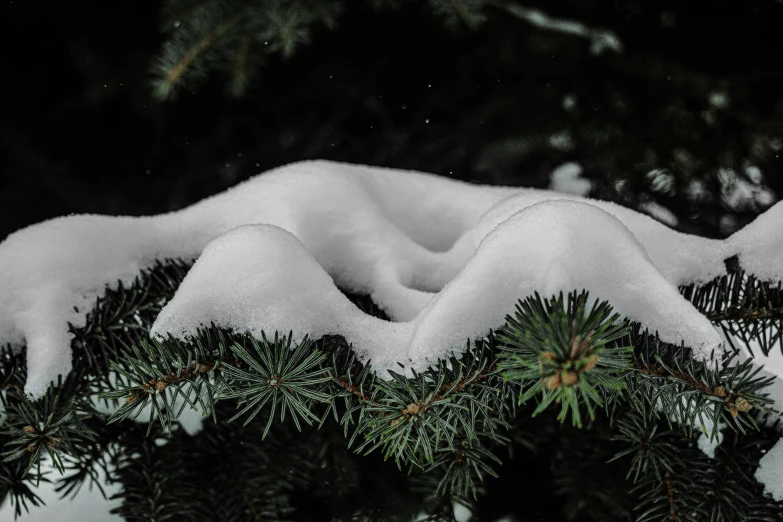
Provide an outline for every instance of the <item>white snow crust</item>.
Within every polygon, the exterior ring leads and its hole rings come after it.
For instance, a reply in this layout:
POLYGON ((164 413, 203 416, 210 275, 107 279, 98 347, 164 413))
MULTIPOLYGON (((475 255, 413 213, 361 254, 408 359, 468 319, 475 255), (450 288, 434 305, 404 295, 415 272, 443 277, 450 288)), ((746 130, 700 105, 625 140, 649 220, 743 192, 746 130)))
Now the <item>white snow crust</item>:
POLYGON ((48 459, 44 459, 41 465, 42 472, 51 482, 42 481, 34 491, 44 502, 43 506, 36 507, 28 504, 29 512, 22 511, 22 515, 18 518, 14 518, 14 511, 9 494, 0 506, 0 522, 123 522, 123 518, 118 515, 109 513, 111 510, 120 506, 122 502, 119 498, 111 500, 110 496, 121 493, 121 487, 119 483, 108 481, 104 472, 99 468, 97 479, 106 494, 106 498, 97 487, 90 483, 83 485, 75 497, 62 499, 55 489, 61 476, 48 459))
POLYGON ((755 474, 756 479, 765 486, 765 493, 778 501, 783 501, 783 440, 781 438, 765 456, 760 459, 759 466, 755 474))
POLYGON ((724 272, 723 259, 734 255, 759 277, 773 279, 783 277, 783 202, 724 242, 678 233, 644 214, 610 203, 550 191, 477 185, 423 173, 310 160, 278 168, 180 211, 151 217, 66 216, 19 230, 0 243, 0 342, 28 346, 27 394, 41 396, 50 381, 70 370, 68 322, 80 327, 97 296, 119 280, 128 283, 144 268, 163 258, 199 258, 174 298, 160 315, 152 330, 158 335, 190 336, 202 322, 253 331, 276 330, 314 337, 327 332, 344 334, 378 368, 388 368, 399 362, 421 367, 500 324, 518 299, 536 290, 543 294, 583 287, 671 341, 683 341, 705 353, 721 344, 712 326, 676 291, 676 285, 704 282, 724 272), (370 295, 397 323, 380 321, 360 313, 336 288, 370 295))
POLYGON ((574 162, 570 162, 559 166, 551 172, 549 189, 556 192, 572 194, 580 196, 586 196, 592 189, 592 184, 591 180, 581 177, 583 170, 580 164, 574 162))

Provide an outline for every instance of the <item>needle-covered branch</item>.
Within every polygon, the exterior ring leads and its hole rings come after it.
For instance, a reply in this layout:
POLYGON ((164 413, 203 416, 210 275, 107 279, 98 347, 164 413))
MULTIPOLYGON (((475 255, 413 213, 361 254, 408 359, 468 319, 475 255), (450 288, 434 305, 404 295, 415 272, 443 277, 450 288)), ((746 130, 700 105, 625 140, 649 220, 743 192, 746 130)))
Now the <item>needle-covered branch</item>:
POLYGON ((762 280, 738 268, 704 285, 698 286, 692 285, 681 288, 682 294, 716 325, 720 327, 734 350, 745 348, 752 354, 760 350, 763 355, 767 355, 776 348, 783 352, 783 282, 762 280))

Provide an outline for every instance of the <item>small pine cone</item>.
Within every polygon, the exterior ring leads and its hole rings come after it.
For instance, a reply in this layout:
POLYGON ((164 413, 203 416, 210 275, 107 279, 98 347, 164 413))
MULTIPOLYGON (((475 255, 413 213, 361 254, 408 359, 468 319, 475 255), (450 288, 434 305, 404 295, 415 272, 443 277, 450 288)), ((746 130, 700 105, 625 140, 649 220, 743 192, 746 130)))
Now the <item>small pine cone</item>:
POLYGON ((55 448, 58 442, 58 439, 53 438, 49 437, 51 438, 47 438, 46 442, 47 446, 51 448, 55 448))
POLYGON ((156 382, 155 387, 157 391, 161 392, 165 390, 167 386, 166 382, 161 379, 156 382))
POLYGON ((540 354, 540 358, 548 359, 553 361, 557 361, 558 359, 557 355, 550 351, 547 351, 540 354))
POLYGON ((74 339, 71 344, 72 344, 72 348, 79 349, 83 348, 83 343, 82 341, 78 339, 74 339))
POLYGON ((28 452, 32 452, 31 453, 36 451, 38 447, 38 442, 29 444, 27 448, 28 452))
POLYGON ((726 388, 723 386, 717 386, 713 391, 713 393, 717 396, 722 398, 726 397, 726 388))
POLYGON ((126 404, 130 404, 135 403, 138 399, 139 398, 138 395, 132 395, 128 397, 127 397, 125 401, 126 404))
POLYGON ((729 403, 728 406, 729 411, 733 417, 736 417, 738 415, 738 411, 737 408, 734 403, 729 403))
POLYGON ((205 373, 209 370, 209 366, 205 364, 201 363, 203 364, 200 364, 198 369, 199 373, 205 373))
POLYGON ((392 427, 395 426, 404 420, 404 417, 399 417, 393 420, 392 419, 391 425, 392 427))
POLYGON ((33 434, 37 432, 37 430, 32 426, 28 426, 30 425, 23 427, 23 431, 27 434, 33 434))
POLYGON ((564 386, 568 387, 574 385, 579 379, 578 373, 571 370, 567 370, 569 371, 564 372, 561 379, 564 386))
POLYGON ((751 409, 751 403, 744 398, 740 396, 741 397, 737 397, 734 403, 735 406, 738 411, 746 413, 751 409))
POLYGON ((593 369, 596 365, 599 359, 599 355, 592 355, 587 361, 585 365, 580 369, 580 372, 587 372, 593 369))
POLYGON ((411 403, 403 410, 403 414, 408 415, 416 415, 420 412, 420 408, 418 404, 411 403))
POLYGON ((547 390, 553 390, 559 388, 561 385, 561 377, 559 373, 558 373, 544 379, 544 384, 547 390))

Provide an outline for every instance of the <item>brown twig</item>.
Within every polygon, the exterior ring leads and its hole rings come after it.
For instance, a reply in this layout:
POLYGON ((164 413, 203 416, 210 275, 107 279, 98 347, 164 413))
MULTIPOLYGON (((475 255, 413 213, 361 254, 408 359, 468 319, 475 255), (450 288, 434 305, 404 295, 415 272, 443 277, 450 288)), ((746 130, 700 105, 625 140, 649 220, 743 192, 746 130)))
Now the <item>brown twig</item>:
POLYGON ((766 319, 783 319, 783 307, 779 308, 763 309, 736 308, 725 310, 718 310, 710 312, 706 312, 705 315, 710 321, 715 323, 730 320, 735 320, 754 321, 766 319))
POLYGON ((667 471, 666 480, 667 488, 668 492, 669 512, 669 520, 676 522, 678 520, 677 515, 674 496, 674 489, 672 483, 671 476, 671 472, 667 471))
POLYGON ((242 495, 243 499, 248 507, 249 510, 255 521, 260 522, 264 521, 259 513, 255 509, 248 496, 247 495, 246 491, 243 490, 242 495))
POLYGON ((171 83, 177 82, 184 73, 192 64, 198 56, 211 46, 227 31, 240 20, 241 16, 234 16, 221 24, 211 33, 206 36, 202 41, 182 58, 170 71, 167 76, 167 81, 171 83))
POLYGON ((676 370, 668 370, 660 366, 650 365, 652 366, 638 366, 635 368, 643 373, 656 376, 670 375, 703 392, 712 395, 717 396, 717 394, 708 386, 698 381, 692 377, 676 370))
POLYGON ((335 380, 346 390, 352 393, 360 399, 366 402, 371 401, 371 398, 365 394, 364 394, 357 388, 350 384, 350 383, 346 377, 337 377, 335 380))

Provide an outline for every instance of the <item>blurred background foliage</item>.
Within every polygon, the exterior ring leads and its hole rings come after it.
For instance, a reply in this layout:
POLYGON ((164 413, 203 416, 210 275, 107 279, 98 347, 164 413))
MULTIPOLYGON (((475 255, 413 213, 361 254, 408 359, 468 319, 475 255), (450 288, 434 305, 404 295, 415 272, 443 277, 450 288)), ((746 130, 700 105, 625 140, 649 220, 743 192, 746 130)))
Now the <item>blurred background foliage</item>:
MULTIPOLYGON (((472 182, 546 188, 554 168, 576 161, 594 196, 654 213, 683 231, 723 238, 783 196, 783 63, 780 59, 783 4, 773 0, 717 1, 707 5, 665 0, 523 0, 279 0, 178 2, 71 3, 9 2, 0 8, 0 32, 5 93, 0 104, 0 238, 28 224, 67 213, 148 214, 174 210, 225 189, 264 170, 293 161, 318 158, 427 171, 472 182)), ((573 177, 580 170, 572 168, 563 174, 573 177)))

